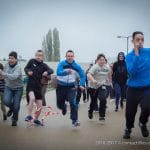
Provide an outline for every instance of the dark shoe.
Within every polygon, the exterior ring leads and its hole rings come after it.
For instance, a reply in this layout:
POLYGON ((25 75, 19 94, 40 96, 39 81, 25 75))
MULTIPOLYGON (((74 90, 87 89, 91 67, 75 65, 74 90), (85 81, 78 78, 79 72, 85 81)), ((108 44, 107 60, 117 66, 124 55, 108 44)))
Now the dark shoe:
POLYGON ((118 110, 118 106, 116 106, 115 112, 119 111, 118 110))
POLYGON ((13 111, 11 110, 10 109, 7 113, 7 117, 10 117, 12 115, 13 111))
POLYGON ((92 114, 89 110, 88 112, 88 116, 90 120, 91 119, 93 118, 93 112, 92 114))
POLYGON ((14 121, 12 121, 12 126, 17 126, 17 121, 12 120, 14 121))
POLYGON ((124 136, 123 134, 123 139, 130 139, 131 129, 125 129, 124 136))
POLYGON ((62 110, 62 114, 65 115, 66 115, 67 111, 67 105, 65 104, 64 108, 62 110))
POLYGON ((105 121, 105 117, 101 117, 100 116, 99 121, 105 121))
POLYGON ((32 120, 33 118, 33 117, 29 115, 25 118, 25 122, 26 120, 27 122, 32 120))
POLYGON ((4 121, 7 120, 7 115, 5 114, 3 114, 3 119, 4 121))
POLYGON ((118 112, 118 108, 117 109, 116 107, 115 112, 118 112))
POLYGON ((34 124, 41 126, 42 126, 44 125, 40 122, 42 121, 36 120, 32 121, 34 122, 34 124))
POLYGON ((139 123, 139 127, 140 126, 143 137, 148 137, 149 136, 149 132, 146 125, 144 125, 141 123, 139 123))

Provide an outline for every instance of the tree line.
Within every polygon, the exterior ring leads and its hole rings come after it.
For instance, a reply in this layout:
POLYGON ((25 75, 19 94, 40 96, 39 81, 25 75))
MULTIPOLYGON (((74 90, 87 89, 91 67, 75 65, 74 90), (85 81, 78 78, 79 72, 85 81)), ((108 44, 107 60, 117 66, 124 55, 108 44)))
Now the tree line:
POLYGON ((56 62, 60 61, 60 45, 59 32, 56 27, 55 29, 54 27, 53 31, 50 29, 44 38, 43 42, 42 43, 42 48, 44 52, 44 57, 45 61, 51 61, 56 62))

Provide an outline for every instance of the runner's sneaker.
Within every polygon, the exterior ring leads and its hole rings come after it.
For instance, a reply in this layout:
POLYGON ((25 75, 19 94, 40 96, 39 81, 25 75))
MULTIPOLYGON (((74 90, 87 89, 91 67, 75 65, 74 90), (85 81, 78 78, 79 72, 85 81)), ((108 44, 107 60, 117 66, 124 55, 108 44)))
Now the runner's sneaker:
POLYGON ((27 122, 32 120, 33 118, 33 117, 29 115, 25 118, 25 122, 26 120, 27 122))
POLYGON ((104 124, 105 122, 105 117, 100 117, 99 120, 101 124, 104 124))
POLYGON ((143 125, 143 124, 139 122, 139 126, 140 126, 143 137, 148 137, 149 136, 149 132, 146 125, 143 125))
POLYGON ((42 121, 36 120, 32 121, 34 122, 34 124, 41 126, 42 126, 44 125, 40 122, 42 121))
POLYGON ((78 121, 73 121, 72 123, 73 127, 77 127, 80 126, 80 122, 78 121))
POLYGON ((123 137, 123 139, 130 139, 131 129, 125 129, 123 137))

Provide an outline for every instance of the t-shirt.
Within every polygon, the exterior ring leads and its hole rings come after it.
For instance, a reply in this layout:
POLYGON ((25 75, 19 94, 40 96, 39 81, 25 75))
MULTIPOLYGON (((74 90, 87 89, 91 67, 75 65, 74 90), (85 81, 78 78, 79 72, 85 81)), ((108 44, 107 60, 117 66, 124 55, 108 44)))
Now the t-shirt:
POLYGON ((110 67, 107 65, 105 65, 101 67, 97 64, 96 64, 89 70, 89 74, 90 72, 91 74, 97 82, 97 84, 95 84, 89 80, 89 87, 96 89, 102 85, 107 85, 108 83, 107 84, 108 80, 107 82, 108 78, 108 75, 111 71, 110 67))

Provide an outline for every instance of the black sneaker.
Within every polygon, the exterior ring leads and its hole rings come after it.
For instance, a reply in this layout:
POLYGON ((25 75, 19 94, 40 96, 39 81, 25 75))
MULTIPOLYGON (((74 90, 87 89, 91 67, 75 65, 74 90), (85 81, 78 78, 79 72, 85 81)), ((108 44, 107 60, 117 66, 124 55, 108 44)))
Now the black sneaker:
POLYGON ((7 117, 10 117, 12 115, 13 111, 11 110, 10 109, 7 113, 7 117))
POLYGON ((12 126, 17 126, 17 121, 12 120, 14 121, 12 121, 12 126))
POLYGON ((3 119, 4 121, 7 120, 7 115, 5 114, 3 114, 3 119))
POLYGON ((149 132, 146 125, 143 125, 143 124, 139 122, 139 126, 140 126, 143 137, 148 137, 149 136, 149 132))
POLYGON ((39 126, 43 126, 44 125, 40 122, 42 121, 36 120, 32 121, 35 122, 33 123, 39 126))
POLYGON ((101 117, 100 116, 99 121, 105 121, 105 117, 101 117))
POLYGON ((91 119, 93 118, 93 112, 92 114, 89 110, 88 112, 88 116, 90 120, 91 119))
POLYGON ((64 107, 62 110, 62 114, 65 115, 66 115, 67 111, 67 108, 66 103, 64 107))
POLYGON ((123 137, 123 139, 130 139, 131 129, 125 129, 123 137))
POLYGON ((118 109, 116 107, 115 112, 118 112, 118 109))
POLYGON ((115 112, 119 111, 118 110, 118 106, 116 106, 115 112))

